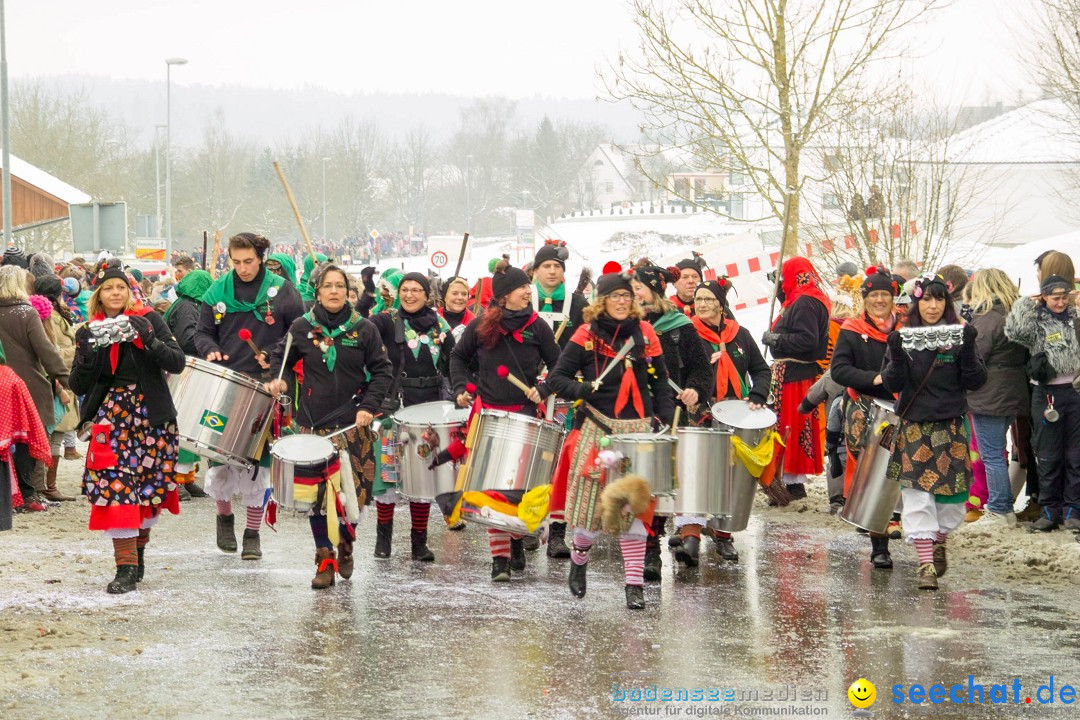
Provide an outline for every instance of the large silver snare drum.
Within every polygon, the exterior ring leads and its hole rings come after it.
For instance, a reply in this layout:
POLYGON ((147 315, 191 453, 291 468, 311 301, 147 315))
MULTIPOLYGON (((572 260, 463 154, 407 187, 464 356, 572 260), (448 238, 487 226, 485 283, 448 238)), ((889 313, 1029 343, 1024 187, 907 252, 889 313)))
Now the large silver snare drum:
MULTIPOLYGON (((306 478, 323 474, 327 468, 338 458, 339 453, 331 440, 316 435, 306 434, 284 436, 276 441, 269 447, 272 458, 271 469, 271 477, 274 499, 282 508, 300 511, 311 510, 312 503, 295 501, 295 485, 298 474, 306 478)), ((310 482, 315 483, 313 477, 310 482)))
POLYGON ((894 403, 879 399, 874 399, 871 413, 866 419, 867 424, 866 445, 858 450, 857 462, 848 497, 839 515, 842 520, 872 532, 885 533, 901 496, 901 485, 887 477, 887 469, 892 453, 894 431, 899 420, 895 413, 894 403))
POLYGON ((399 409, 393 416, 395 431, 395 454, 399 460, 398 477, 398 492, 409 499, 434 501, 439 494, 454 491, 457 465, 453 463, 446 463, 433 469, 428 468, 434 457, 440 451, 446 449, 455 436, 462 440, 470 410, 458 408, 450 402, 430 402, 399 409))
POLYGON ((669 434, 640 433, 628 433, 610 437, 610 449, 624 455, 619 467, 620 475, 633 474, 639 475, 648 480, 655 495, 673 494, 675 490, 674 479, 674 456, 677 439, 669 434))
POLYGON ((676 450, 677 461, 676 468, 678 483, 674 507, 675 513, 680 515, 711 516, 724 516, 730 514, 731 496, 730 478, 732 457, 730 439, 732 433, 710 428, 680 427, 677 431, 678 442, 676 450))
MULTIPOLYGON (((776 414, 767 408, 752 410, 746 400, 724 400, 714 405, 711 410, 714 420, 714 426, 728 430, 748 446, 755 447, 776 424, 776 414)), ((758 481, 741 462, 733 456, 731 468, 730 485, 731 490, 729 514, 710 521, 709 526, 724 532, 737 532, 747 529, 758 481)))
MULTIPOLYGON (((519 495, 535 487, 550 483, 567 431, 558 423, 544 421, 516 413, 484 409, 480 414, 463 487, 465 492, 484 491, 512 492, 519 495)), ((476 524, 516 533, 523 533, 520 527, 507 525, 496 518, 481 515, 478 509, 463 501, 462 508, 466 518, 476 524)))
POLYGON ((273 397, 262 389, 262 384, 248 376, 198 358, 188 357, 186 368, 179 374, 170 375, 167 382, 177 413, 177 426, 181 447, 211 460, 247 469, 252 468, 261 456, 275 405, 273 397))

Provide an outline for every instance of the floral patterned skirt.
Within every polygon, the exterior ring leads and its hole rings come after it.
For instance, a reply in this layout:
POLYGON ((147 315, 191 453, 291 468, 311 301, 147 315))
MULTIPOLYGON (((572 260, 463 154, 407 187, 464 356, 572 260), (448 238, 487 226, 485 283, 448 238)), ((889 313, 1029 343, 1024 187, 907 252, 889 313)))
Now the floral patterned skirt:
POLYGON ((133 385, 110 389, 105 395, 94 420, 95 425, 107 422, 112 426, 108 438, 92 438, 91 451, 97 446, 105 452, 93 453, 98 462, 93 462, 89 451, 82 483, 82 491, 92 505, 89 526, 90 530, 138 529, 144 518, 156 516, 163 508, 179 515, 179 503, 174 475, 178 454, 179 441, 175 422, 155 427, 150 425, 144 395, 133 385), (102 458, 110 457, 108 450, 116 457, 103 463, 102 458))
MULTIPOLYGON (((373 496, 373 485, 376 473, 375 449, 377 440, 375 434, 368 428, 361 429, 353 428, 348 431, 331 439, 331 441, 339 451, 343 461, 348 458, 356 491, 358 505, 362 507, 370 504, 373 496)), ((331 428, 316 430, 313 434, 323 436, 336 431, 331 428)), ((312 433, 311 429, 301 428, 302 433, 312 433)))
POLYGON ((902 487, 921 490, 939 496, 955 496, 957 501, 963 501, 967 499, 972 477, 972 463, 969 451, 968 432, 963 416, 948 420, 924 422, 900 420, 897 428, 895 446, 888 467, 887 476, 900 482, 902 487))

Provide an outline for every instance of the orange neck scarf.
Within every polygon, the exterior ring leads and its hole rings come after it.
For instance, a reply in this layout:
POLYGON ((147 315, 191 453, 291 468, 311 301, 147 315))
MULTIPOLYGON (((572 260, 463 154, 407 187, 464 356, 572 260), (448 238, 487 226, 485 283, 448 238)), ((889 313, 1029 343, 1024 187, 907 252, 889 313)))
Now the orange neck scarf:
POLYGON ((733 389, 737 398, 743 398, 743 383, 727 349, 727 344, 733 341, 740 327, 734 319, 726 318, 725 323, 719 334, 698 317, 694 316, 691 320, 700 337, 720 349, 722 354, 717 364, 716 377, 716 397, 719 401, 726 397, 729 387, 733 389))

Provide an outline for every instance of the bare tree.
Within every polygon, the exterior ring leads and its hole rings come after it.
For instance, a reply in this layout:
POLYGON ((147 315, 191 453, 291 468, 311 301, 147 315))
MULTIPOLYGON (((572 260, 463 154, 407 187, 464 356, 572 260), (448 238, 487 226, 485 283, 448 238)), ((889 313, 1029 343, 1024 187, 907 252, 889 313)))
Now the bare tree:
POLYGON ((762 217, 778 220, 787 253, 795 251, 800 217, 800 198, 808 176, 802 168, 803 151, 841 122, 873 104, 879 95, 867 74, 873 64, 896 55, 895 36, 941 3, 937 0, 707 0, 634 0, 633 6, 640 39, 634 51, 621 53, 603 76, 609 97, 629 101, 647 116, 647 133, 686 150, 700 167, 734 170, 744 175, 763 202, 762 217))
POLYGON ((332 175, 328 175, 328 183, 332 181, 332 186, 327 189, 329 201, 334 209, 331 216, 343 234, 365 235, 379 214, 382 193, 379 178, 383 168, 385 156, 384 140, 374 123, 347 117, 330 134, 329 156, 333 158, 332 175))
POLYGON ((436 153, 428 131, 421 126, 409 132, 403 140, 396 144, 390 153, 387 164, 388 188, 394 212, 393 219, 402 227, 426 228, 433 199, 432 194, 436 181, 436 153))

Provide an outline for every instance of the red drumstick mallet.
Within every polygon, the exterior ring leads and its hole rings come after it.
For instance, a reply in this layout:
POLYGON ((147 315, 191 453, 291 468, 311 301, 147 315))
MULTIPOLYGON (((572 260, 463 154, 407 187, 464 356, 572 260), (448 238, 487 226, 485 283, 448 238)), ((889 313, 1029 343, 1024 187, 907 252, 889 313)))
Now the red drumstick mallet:
POLYGON ((252 335, 249 329, 243 328, 238 331, 238 335, 240 339, 248 344, 256 356, 263 354, 261 350, 256 346, 252 339, 252 335))
POLYGON ((470 382, 466 384, 465 389, 466 393, 470 394, 475 396, 477 389, 476 385, 470 382))
POLYGON ((531 388, 510 372, 507 366, 499 366, 496 371, 500 377, 505 379, 526 394, 531 390, 531 388))

